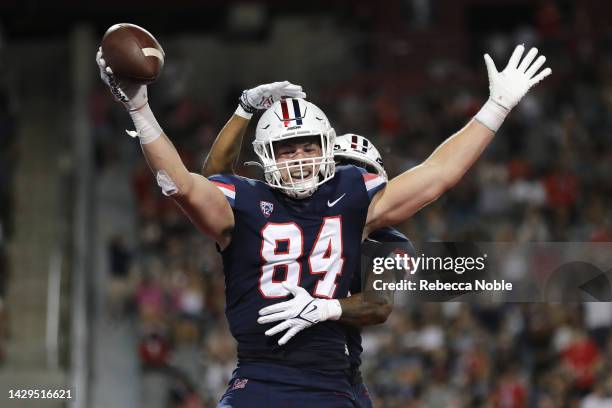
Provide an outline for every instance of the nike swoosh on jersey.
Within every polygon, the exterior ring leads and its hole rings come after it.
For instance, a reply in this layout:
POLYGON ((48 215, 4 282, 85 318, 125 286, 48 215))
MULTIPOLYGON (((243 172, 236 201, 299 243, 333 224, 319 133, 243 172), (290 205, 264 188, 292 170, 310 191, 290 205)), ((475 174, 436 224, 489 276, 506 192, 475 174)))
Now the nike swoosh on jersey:
POLYGON ((332 202, 331 203, 328 199, 327 203, 328 207, 332 207, 342 199, 346 194, 347 193, 344 193, 338 198, 332 202))

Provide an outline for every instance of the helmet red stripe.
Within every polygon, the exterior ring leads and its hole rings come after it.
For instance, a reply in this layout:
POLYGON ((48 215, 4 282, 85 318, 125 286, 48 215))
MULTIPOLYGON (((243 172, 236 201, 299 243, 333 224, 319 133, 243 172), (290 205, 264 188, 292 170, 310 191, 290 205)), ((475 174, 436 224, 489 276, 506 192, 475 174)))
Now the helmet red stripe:
POLYGON ((287 127, 289 123, 289 114, 286 100, 284 99, 282 100, 281 101, 281 106, 284 122, 284 126, 287 127))

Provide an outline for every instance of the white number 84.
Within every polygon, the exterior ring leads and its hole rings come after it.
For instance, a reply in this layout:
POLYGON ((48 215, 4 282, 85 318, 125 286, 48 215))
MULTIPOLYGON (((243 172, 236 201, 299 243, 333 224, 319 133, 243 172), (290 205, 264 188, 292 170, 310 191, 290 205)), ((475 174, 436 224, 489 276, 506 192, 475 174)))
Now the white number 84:
MULTIPOLYGON (((261 256, 266 263, 262 266, 259 282, 259 289, 264 298, 278 298, 287 296, 289 293, 282 285, 283 280, 275 280, 274 276, 277 269, 282 268, 286 270, 286 281, 299 287, 301 276, 301 265, 297 260, 303 255, 304 247, 303 231, 295 222, 288 223, 269 223, 262 230, 263 240, 261 250, 261 256), (280 243, 285 243, 285 249, 279 249, 280 243)), ((342 221, 340 216, 325 217, 308 259, 311 274, 322 275, 315 287, 313 296, 325 298, 333 298, 337 287, 336 280, 342 272, 344 261, 342 254, 342 221)))

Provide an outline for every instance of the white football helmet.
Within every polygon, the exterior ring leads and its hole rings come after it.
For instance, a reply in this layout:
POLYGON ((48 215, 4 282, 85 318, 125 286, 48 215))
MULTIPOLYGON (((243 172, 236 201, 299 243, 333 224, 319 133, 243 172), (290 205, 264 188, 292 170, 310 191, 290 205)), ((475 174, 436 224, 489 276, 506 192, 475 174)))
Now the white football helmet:
POLYGON ((345 134, 337 137, 334 148, 334 154, 337 160, 350 163, 374 172, 388 181, 388 177, 384 168, 382 158, 376 147, 366 138, 362 136, 354 134, 345 134))
POLYGON ((276 102, 265 111, 258 122, 253 146, 263 168, 266 183, 272 187, 279 189, 290 196, 297 198, 304 198, 313 194, 319 186, 332 178, 335 172, 335 166, 333 154, 333 148, 335 141, 335 132, 324 113, 315 105, 302 99, 294 98, 287 98, 276 102), (306 136, 311 136, 319 138, 322 153, 320 157, 297 159, 277 164, 274 151, 273 143, 306 136), (302 176, 299 180, 292 178, 291 172, 297 169, 302 176), (281 176, 281 169, 286 170, 289 178, 286 182, 281 176), (302 181, 305 170, 312 176, 302 181))

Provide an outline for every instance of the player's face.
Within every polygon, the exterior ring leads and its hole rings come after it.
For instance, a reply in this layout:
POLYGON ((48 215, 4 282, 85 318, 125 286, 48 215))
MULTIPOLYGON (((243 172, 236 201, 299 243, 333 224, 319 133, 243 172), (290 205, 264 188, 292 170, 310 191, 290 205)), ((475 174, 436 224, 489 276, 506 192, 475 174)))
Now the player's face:
POLYGON ((308 137, 295 138, 275 143, 274 150, 276 162, 280 170, 283 181, 288 183, 291 179, 294 183, 310 179, 318 172, 318 168, 321 161, 322 151, 320 143, 320 137, 316 136, 306 136, 308 137))

